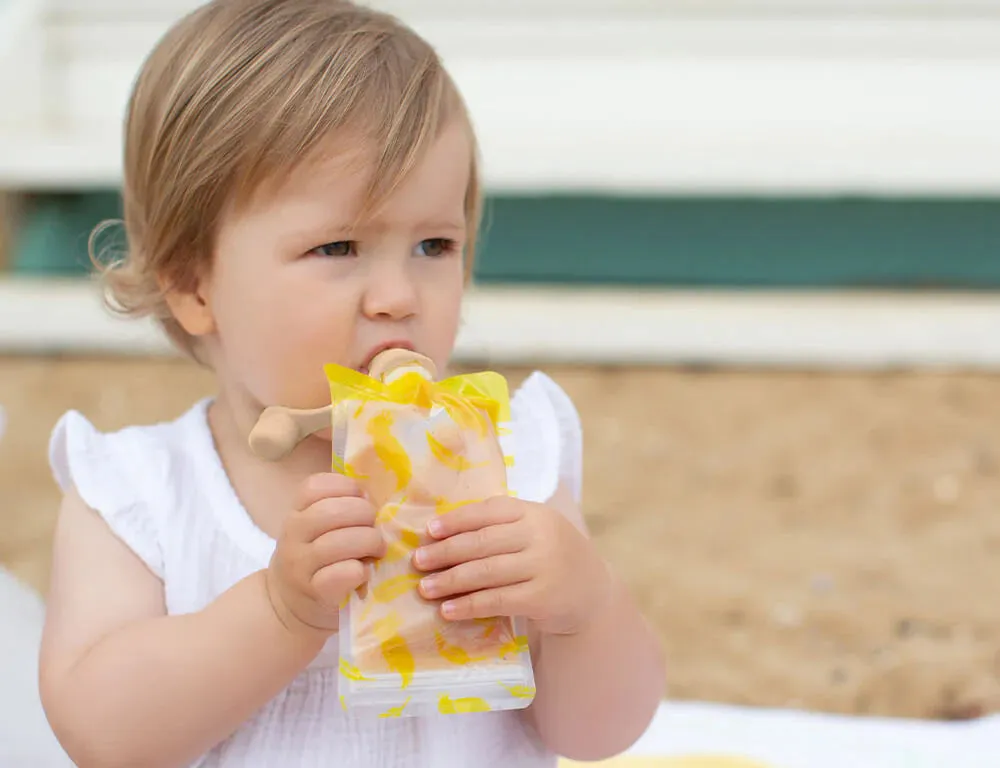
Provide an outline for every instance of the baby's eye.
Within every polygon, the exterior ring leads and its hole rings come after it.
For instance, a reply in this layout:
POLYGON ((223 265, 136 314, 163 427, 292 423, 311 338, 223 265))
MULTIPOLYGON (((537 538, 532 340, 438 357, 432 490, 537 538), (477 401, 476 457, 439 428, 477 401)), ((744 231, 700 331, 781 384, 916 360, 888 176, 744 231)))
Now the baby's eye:
POLYGON ((344 257, 351 256, 356 254, 356 241, 335 241, 318 246, 310 251, 309 255, 325 257, 344 257))
POLYGON ((421 241, 417 246, 417 250, 420 255, 434 258, 447 255, 455 250, 456 244, 454 240, 443 238, 432 238, 421 241))

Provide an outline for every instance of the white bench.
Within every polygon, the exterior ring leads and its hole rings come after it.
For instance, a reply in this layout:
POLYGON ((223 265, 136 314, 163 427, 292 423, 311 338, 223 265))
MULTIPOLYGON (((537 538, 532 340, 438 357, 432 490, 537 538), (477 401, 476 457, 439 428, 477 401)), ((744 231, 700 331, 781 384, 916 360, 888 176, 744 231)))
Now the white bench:
MULTIPOLYGON (((481 137, 487 187, 494 191, 530 193, 581 191, 675 195, 997 195, 1000 191, 1000 59, 1000 0, 565 0, 375 0, 375 4, 399 12, 437 45, 465 94, 481 137)), ((924 304, 896 297, 740 297, 661 294, 639 300, 627 295, 483 291, 473 298, 458 356, 515 362, 563 358, 585 362, 697 362, 828 365, 940 364, 1000 366, 1000 298, 929 297, 924 304), (512 311, 531 332, 497 330, 491 318, 512 311)), ((171 22, 197 3, 187 0, 0 0, 0 191, 110 187, 119 183, 121 118, 130 84, 141 59, 171 22)), ((0 349, 91 350, 148 353, 165 349, 149 329, 126 328, 98 315, 87 285, 12 284, 0 279, 0 349)))
MULTIPOLYGON (((1000 191, 1000 99, 990 97, 1000 91, 1000 7, 996 1, 933 3, 916 0, 796 0, 573 0, 463 0, 383 0, 373 3, 397 11, 436 44, 465 92, 481 135, 488 186, 509 191, 576 190, 675 193, 983 193, 1000 191)), ((118 137, 127 91, 141 59, 172 20, 197 3, 190 0, 2 0, 0 10, 0 188, 69 188, 116 185, 120 172, 118 137)))

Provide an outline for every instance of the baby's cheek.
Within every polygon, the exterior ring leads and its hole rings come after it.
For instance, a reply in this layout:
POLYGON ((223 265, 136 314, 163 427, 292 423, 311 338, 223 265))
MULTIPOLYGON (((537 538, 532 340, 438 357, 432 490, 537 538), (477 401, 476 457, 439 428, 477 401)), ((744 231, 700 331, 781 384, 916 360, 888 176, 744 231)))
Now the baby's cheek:
POLYGON ((270 402, 291 407, 306 408, 318 407, 330 403, 330 389, 323 367, 330 363, 351 365, 350 346, 341 329, 328 325, 314 324, 285 319, 285 321, 261 325, 256 342, 258 349, 252 353, 255 361, 254 377, 271 396, 270 402))
POLYGON ((273 328, 262 328, 259 333, 246 341, 239 365, 242 371, 243 384, 258 402, 268 405, 280 405, 296 408, 312 408, 328 404, 330 400, 329 386, 325 378, 321 352, 311 352, 300 343, 278 332, 273 328))
POLYGON ((240 287, 247 290, 237 300, 233 289, 224 297, 219 331, 229 372, 261 403, 299 408, 319 407, 330 402, 329 386, 322 368, 328 363, 350 364, 356 323, 350 312, 350 298, 332 289, 320 280, 290 280, 280 273, 269 275, 271 286, 265 291, 261 286, 262 280, 259 275, 251 282, 248 277, 240 287))

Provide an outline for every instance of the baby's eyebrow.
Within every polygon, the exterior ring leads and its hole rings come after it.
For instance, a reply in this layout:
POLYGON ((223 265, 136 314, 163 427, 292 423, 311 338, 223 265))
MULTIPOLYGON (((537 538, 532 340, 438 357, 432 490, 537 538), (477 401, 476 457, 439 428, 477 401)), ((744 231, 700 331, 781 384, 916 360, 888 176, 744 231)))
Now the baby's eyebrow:
POLYGON ((361 223, 354 227, 335 228, 328 231, 341 233, 341 239, 356 239, 363 240, 368 238, 381 236, 388 232, 404 232, 414 236, 427 237, 464 236, 467 230, 465 223, 440 219, 431 219, 411 221, 392 221, 383 219, 361 223))
POLYGON ((466 227, 465 223, 448 220, 429 219, 417 222, 413 225, 414 230, 431 231, 446 231, 453 232, 464 231, 466 227))

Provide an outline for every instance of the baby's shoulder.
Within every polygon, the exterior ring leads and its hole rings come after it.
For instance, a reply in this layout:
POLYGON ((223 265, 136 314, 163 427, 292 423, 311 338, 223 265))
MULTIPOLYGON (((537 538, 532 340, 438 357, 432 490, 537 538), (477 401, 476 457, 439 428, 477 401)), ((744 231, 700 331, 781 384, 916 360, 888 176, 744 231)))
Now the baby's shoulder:
POLYGON ((207 431, 206 413, 207 401, 201 401, 180 417, 174 420, 107 431, 100 430, 80 412, 72 410, 62 416, 53 430, 49 444, 49 462, 54 478, 63 492, 74 489, 84 502, 98 513, 109 525, 147 564, 153 572, 162 575, 162 559, 159 550, 160 528, 164 510, 176 506, 175 495, 181 479, 189 470, 190 456, 196 452, 207 431))
POLYGON ((514 390, 511 400, 512 416, 515 420, 536 416, 542 418, 551 417, 561 423, 573 423, 579 426, 580 421, 578 412, 569 394, 550 376, 540 371, 535 371, 528 376, 519 387, 514 390))
POLYGON ((57 482, 65 490, 68 482, 74 480, 74 469, 116 469, 120 481, 148 472, 159 474, 168 469, 177 456, 187 453, 194 442, 202 440, 207 427, 206 412, 208 401, 202 400, 176 419, 106 431, 100 430, 84 415, 76 410, 67 411, 54 426, 49 443, 49 458, 57 482))
POLYGON ((558 383, 545 373, 536 370, 513 393, 511 399, 512 436, 514 464, 509 473, 511 485, 523 499, 546 502, 555 492, 560 483, 567 485, 579 503, 582 490, 582 454, 583 440, 581 420, 572 399, 558 383))

